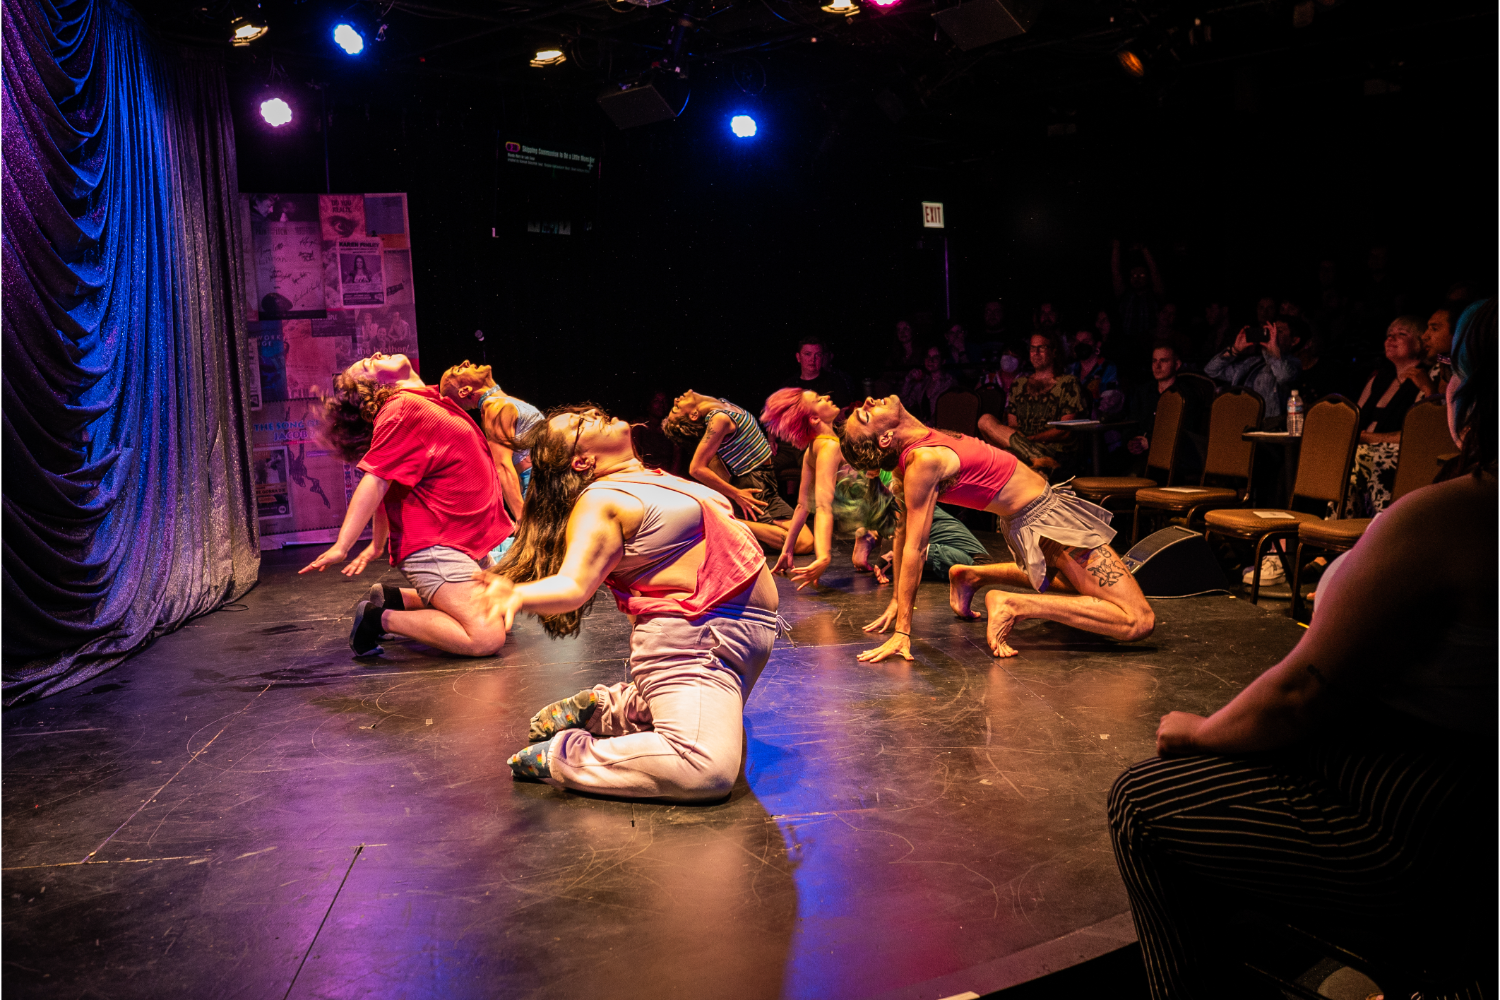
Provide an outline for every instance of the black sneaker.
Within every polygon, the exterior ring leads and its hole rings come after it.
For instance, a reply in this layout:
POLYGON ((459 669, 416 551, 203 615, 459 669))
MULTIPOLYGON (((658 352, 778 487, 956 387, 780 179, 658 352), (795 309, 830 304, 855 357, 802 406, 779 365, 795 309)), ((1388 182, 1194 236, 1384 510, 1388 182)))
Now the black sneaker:
POLYGON ((379 642, 382 634, 381 617, 384 609, 367 600, 362 600, 356 606, 354 612, 354 623, 351 630, 349 644, 356 657, 367 657, 383 655, 384 651, 379 642))
POLYGON ((400 588, 380 583, 372 584, 366 599, 372 604, 382 609, 405 610, 404 601, 400 588))

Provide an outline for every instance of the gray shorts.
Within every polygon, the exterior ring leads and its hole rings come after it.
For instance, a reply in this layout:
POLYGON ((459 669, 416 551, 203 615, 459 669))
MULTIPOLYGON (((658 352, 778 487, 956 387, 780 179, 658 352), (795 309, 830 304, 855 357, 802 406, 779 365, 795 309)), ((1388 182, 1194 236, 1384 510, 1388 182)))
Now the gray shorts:
POLYGON ((443 584, 451 582, 469 582, 481 568, 480 564, 461 551, 450 547, 438 545, 425 548, 408 555, 398 567, 417 591, 424 603, 430 603, 431 598, 443 584))
POLYGON ((1110 526, 1112 512, 1079 498, 1068 488, 1048 486, 1045 492, 1012 517, 1001 519, 1001 529, 1018 565, 1026 572, 1032 586, 1039 592, 1045 591, 1048 580, 1045 556, 1041 548, 1042 539, 1049 539, 1062 545, 1087 551, 1110 543, 1117 532, 1110 526))

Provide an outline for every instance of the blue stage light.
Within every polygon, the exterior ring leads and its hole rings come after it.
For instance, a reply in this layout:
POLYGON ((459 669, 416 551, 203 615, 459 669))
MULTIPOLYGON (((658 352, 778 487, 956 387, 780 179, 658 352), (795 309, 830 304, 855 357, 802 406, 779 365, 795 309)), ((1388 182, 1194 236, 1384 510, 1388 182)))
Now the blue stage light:
POLYGON ((333 35, 334 40, 348 55, 357 55, 361 53, 366 45, 361 33, 348 23, 340 23, 334 28, 333 35))
POLYGON ((732 117, 730 124, 731 131, 736 137, 743 138, 754 137, 757 133, 757 122, 751 117, 743 114, 732 117))

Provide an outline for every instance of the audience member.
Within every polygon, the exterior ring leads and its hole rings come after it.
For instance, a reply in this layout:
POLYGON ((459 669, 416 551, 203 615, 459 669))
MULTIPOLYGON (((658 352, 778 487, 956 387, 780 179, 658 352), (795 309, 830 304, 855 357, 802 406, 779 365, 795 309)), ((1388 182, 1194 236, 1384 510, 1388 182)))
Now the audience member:
POLYGON ((1042 332, 1048 334, 1059 334, 1060 326, 1058 310, 1052 302, 1044 302, 1039 304, 1033 312, 1033 332, 1042 332))
POLYGON ((1021 357, 1013 346, 1005 344, 993 362, 986 365, 975 388, 980 402, 980 416, 987 414, 1004 424, 1006 416, 1006 406, 1011 388, 1018 377, 1023 364, 1021 357))
POLYGON ((945 334, 945 346, 943 350, 944 362, 949 365, 960 367, 968 366, 971 362, 967 341, 967 332, 961 323, 952 323, 945 334))
POLYGON ((782 387, 790 387, 812 392, 816 395, 829 395, 838 406, 842 407, 854 402, 853 392, 848 382, 842 375, 831 368, 831 357, 826 342, 817 336, 809 335, 798 339, 795 358, 798 364, 798 374, 783 381, 782 387))
POLYGON ((1202 319, 1195 324, 1192 339, 1191 357, 1178 359, 1182 361, 1194 361, 1200 364, 1229 347, 1233 343, 1234 336, 1229 308, 1217 297, 1205 304, 1202 319))
POLYGON ((1171 345, 1179 359, 1191 357, 1193 350, 1192 340, 1177 327, 1177 306, 1171 302, 1165 302, 1158 311, 1156 324, 1152 334, 1150 347, 1153 349, 1157 346, 1164 344, 1171 345))
POLYGON ((1426 324, 1421 337, 1422 361, 1428 368, 1428 376, 1433 381, 1435 390, 1443 392, 1451 375, 1451 364, 1448 359, 1451 350, 1454 320, 1463 313, 1467 303, 1459 302, 1447 302, 1432 313, 1426 324))
POLYGON ((1066 373, 1076 378, 1082 387, 1088 416, 1094 419, 1114 419, 1124 411, 1125 401, 1116 364, 1104 357, 1092 331, 1081 330, 1073 335, 1072 353, 1075 360, 1064 369, 1066 373))
POLYGON ((981 415, 977 430, 982 438, 1017 455, 1038 471, 1057 470, 1070 463, 1077 449, 1072 432, 1047 426, 1050 421, 1077 419, 1085 410, 1080 384, 1075 376, 1059 371, 1062 348, 1058 336, 1037 332, 1030 337, 1029 355, 1032 371, 1016 379, 1009 394, 1004 424, 991 415, 981 415))
POLYGON ((998 298, 985 303, 983 307, 983 340, 988 344, 998 344, 1004 341, 1006 332, 1005 327, 1003 304, 998 298))
MULTIPOLYGON (((1316 615, 1294 650, 1208 719, 1182 711, 1163 715, 1157 733, 1158 756, 1132 766, 1115 782, 1107 807, 1116 858, 1126 886, 1153 997, 1230 996, 1245 974, 1230 916, 1246 907, 1363 951, 1450 974, 1491 975, 1494 940, 1488 921, 1474 918, 1474 897, 1494 861, 1497 625, 1492 563, 1496 544, 1496 369, 1494 304, 1467 311, 1459 322, 1448 401, 1450 424, 1467 460, 1457 478, 1411 492, 1374 520, 1354 548, 1334 561, 1321 577, 1316 615)), ((1447 985, 1443 995, 1481 995, 1477 985, 1447 985)))
POLYGON ((1393 321, 1388 328, 1384 343, 1385 360, 1368 379, 1358 399, 1361 427, 1344 517, 1370 518, 1379 513, 1391 502, 1403 421, 1410 406, 1434 392, 1434 387, 1422 365, 1421 337, 1424 325, 1418 317, 1404 316, 1393 321))
POLYGON ((1134 420, 1136 433, 1125 443, 1129 454, 1134 457, 1132 468, 1138 476, 1145 467, 1146 456, 1150 448, 1157 406, 1161 396, 1175 385, 1182 363, 1171 344, 1162 344, 1153 348, 1151 362, 1151 381, 1131 394, 1130 418, 1134 420))
POLYGON ((1282 417, 1286 397, 1301 368, 1294 354, 1301 343, 1299 334, 1292 331, 1305 329, 1299 321, 1276 320, 1271 321, 1258 328, 1242 327, 1230 348, 1215 356, 1205 365, 1204 372, 1210 377, 1233 386, 1247 387, 1259 393, 1265 401, 1265 420, 1268 425, 1282 417))
POLYGON ((935 411, 938 398, 955 386, 956 382, 953 376, 943 369, 944 359, 942 349, 933 345, 927 350, 922 367, 909 372, 899 394, 904 405, 921 419, 931 419, 935 411))
POLYGON ((906 319, 898 319, 895 325, 895 337, 887 351, 882 368, 886 378, 898 381, 903 378, 908 371, 921 365, 924 354, 915 337, 912 323, 906 319))
POLYGON ((1111 273, 1114 292, 1118 302, 1119 328, 1110 349, 1117 358, 1128 362, 1150 342, 1152 332, 1157 324, 1161 301, 1165 298, 1163 283, 1155 261, 1148 248, 1142 244, 1133 244, 1130 249, 1132 253, 1139 253, 1142 262, 1131 265, 1127 284, 1123 271, 1120 239, 1113 239, 1111 253, 1111 273))

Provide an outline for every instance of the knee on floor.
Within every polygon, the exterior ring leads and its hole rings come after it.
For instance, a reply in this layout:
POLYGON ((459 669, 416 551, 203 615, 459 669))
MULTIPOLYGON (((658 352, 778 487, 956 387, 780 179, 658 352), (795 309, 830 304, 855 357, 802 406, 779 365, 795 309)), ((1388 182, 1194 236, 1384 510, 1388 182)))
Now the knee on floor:
POLYGON ((719 800, 728 796, 732 790, 738 775, 738 762, 736 761, 732 770, 728 767, 713 764, 685 775, 674 791, 673 798, 683 801, 702 802, 719 800))

